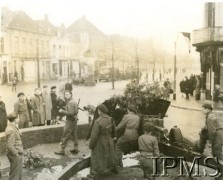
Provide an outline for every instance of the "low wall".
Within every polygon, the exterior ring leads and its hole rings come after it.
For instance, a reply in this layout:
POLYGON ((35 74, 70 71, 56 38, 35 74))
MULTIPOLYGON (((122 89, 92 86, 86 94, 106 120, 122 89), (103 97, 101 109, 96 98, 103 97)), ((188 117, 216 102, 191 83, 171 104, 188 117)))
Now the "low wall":
MULTIPOLYGON (((60 142, 62 133, 63 133, 63 129, 64 125, 53 125, 49 126, 35 127, 22 129, 20 130, 22 134, 22 140, 24 149, 27 149, 39 144, 53 143, 60 142)), ((78 139, 82 139, 86 138, 89 129, 89 125, 88 124, 84 124, 82 125, 78 125, 78 130, 77 135, 78 133, 78 139)), ((6 153, 6 144, 5 133, 0 133, 0 154, 2 154, 6 153)))

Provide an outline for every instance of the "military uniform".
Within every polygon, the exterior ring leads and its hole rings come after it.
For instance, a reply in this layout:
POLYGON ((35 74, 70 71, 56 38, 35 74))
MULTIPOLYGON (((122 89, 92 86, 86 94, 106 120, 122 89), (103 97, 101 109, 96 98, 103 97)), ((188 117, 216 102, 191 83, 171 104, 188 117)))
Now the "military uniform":
POLYGON ((114 131, 114 126, 111 119, 112 118, 105 114, 102 114, 96 119, 94 124, 93 127, 90 138, 89 147, 92 150, 91 155, 91 165, 90 174, 94 176, 98 175, 99 174, 108 169, 114 170, 117 167, 118 163, 118 158, 116 154, 112 134, 114 131))
POLYGON ((74 149, 72 150, 76 152, 78 151, 78 147, 77 130, 77 125, 78 117, 77 119, 78 110, 78 106, 76 102, 71 98, 72 99, 67 100, 66 109, 60 113, 66 116, 66 121, 63 134, 62 133, 61 142, 61 150, 59 153, 55 152, 56 154, 60 154, 63 155, 69 139, 72 134, 74 145, 74 149))
POLYGON ((26 100, 18 100, 14 105, 14 112, 17 113, 15 114, 19 116, 19 126, 20 130, 22 128, 28 128, 29 126, 30 119, 29 114, 29 109, 28 104, 26 100))
POLYGON ((124 128, 124 133, 118 140, 116 144, 116 150, 119 160, 120 165, 122 165, 122 153, 125 148, 126 144, 129 142, 137 141, 138 137, 138 130, 140 122, 139 116, 133 113, 128 113, 130 114, 126 114, 116 128, 116 133, 123 130, 124 128))
POLYGON ((23 162, 23 149, 21 137, 21 134, 18 128, 13 123, 9 123, 5 131, 6 139, 6 146, 8 154, 7 155, 8 158, 10 163, 10 167, 9 180, 22 180, 23 162))
POLYGON ((151 157, 159 157, 159 151, 157 138, 149 134, 144 134, 139 137, 138 142, 140 154, 139 159, 140 164, 144 173, 144 177, 149 178, 150 178, 152 173, 153 173, 153 159, 152 161, 151 157))

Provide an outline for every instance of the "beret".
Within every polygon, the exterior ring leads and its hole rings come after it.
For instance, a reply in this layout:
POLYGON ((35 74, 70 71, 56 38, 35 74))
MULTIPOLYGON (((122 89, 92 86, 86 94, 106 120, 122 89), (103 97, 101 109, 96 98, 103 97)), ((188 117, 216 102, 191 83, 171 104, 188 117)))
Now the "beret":
POLYGON ((22 96, 26 95, 22 92, 18 93, 17 97, 21 97, 19 96, 24 95, 22 96))
POLYGON ((51 89, 56 89, 56 86, 52 86, 51 89))
POLYGON ((108 108, 105 106, 107 105, 101 104, 98 106, 98 109, 102 112, 106 114, 108 113, 108 108))
POLYGON ((49 86, 45 85, 44 84, 43 88, 47 88, 49 86))

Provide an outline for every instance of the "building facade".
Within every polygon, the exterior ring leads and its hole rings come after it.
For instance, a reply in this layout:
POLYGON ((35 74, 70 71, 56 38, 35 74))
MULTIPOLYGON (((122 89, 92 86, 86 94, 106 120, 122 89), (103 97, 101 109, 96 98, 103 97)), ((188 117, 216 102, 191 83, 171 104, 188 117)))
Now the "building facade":
POLYGON ((213 99, 214 93, 214 89, 216 85, 220 85, 221 90, 223 90, 223 3, 219 2, 219 3, 210 2, 204 4, 204 27, 200 29, 193 31, 193 45, 200 54, 201 70, 202 74, 202 78, 201 89, 202 93, 205 97, 205 99, 213 99))

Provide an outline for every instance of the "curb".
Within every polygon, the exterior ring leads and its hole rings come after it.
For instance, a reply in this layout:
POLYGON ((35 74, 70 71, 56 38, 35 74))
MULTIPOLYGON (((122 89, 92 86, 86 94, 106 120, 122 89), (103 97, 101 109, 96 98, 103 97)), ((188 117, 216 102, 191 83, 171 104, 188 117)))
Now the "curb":
POLYGON ((192 108, 188 107, 180 106, 173 104, 170 105, 170 106, 181 109, 189 110, 198 111, 202 111, 202 108, 192 108))

